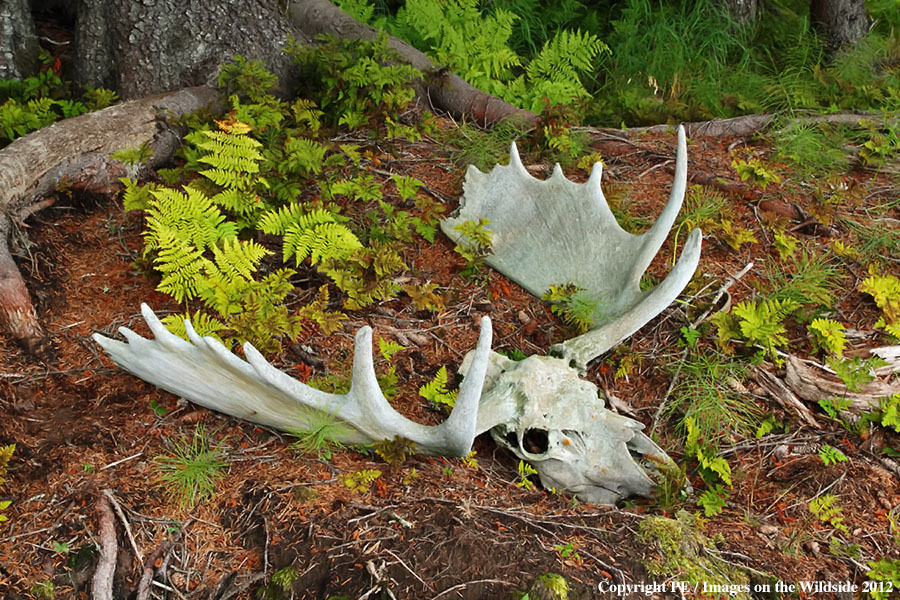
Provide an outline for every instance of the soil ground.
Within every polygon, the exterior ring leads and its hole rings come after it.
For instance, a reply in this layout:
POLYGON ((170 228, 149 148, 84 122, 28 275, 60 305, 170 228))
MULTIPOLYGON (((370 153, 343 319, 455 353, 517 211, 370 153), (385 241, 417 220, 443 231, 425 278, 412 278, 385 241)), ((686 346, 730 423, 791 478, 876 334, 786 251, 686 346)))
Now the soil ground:
MULTIPOLYGON (((31 218, 20 259, 43 324, 53 337, 53 354, 38 360, 8 338, 0 337, 0 444, 17 444, 0 498, 13 501, 0 528, 0 596, 9 599, 46 597, 49 581, 57 598, 89 598, 99 539, 98 503, 113 498, 118 545, 116 598, 134 598, 144 571, 155 575, 152 598, 328 598, 469 599, 506 598, 529 587, 540 573, 561 573, 571 585, 570 599, 617 597, 597 589, 599 584, 663 584, 668 591, 656 597, 681 597, 670 585, 687 577, 675 567, 652 569, 665 555, 656 540, 640 534, 647 518, 697 512, 696 498, 634 499, 615 507, 593 506, 520 481, 515 458, 497 447, 487 434, 475 441, 477 467, 462 460, 413 456, 398 466, 352 450, 336 450, 329 456, 304 455, 291 447, 294 438, 188 404, 117 369, 89 338, 94 331, 112 335, 122 325, 147 335, 138 307, 145 301, 161 315, 180 310, 134 262, 140 257, 142 217, 124 213, 117 198, 75 196, 31 218), (200 423, 224 451, 229 464, 212 497, 191 509, 180 507, 155 483, 154 457, 171 453, 171 440, 190 435, 200 423), (350 490, 340 477, 366 468, 383 471, 369 491, 350 490), (271 583, 273 574, 293 565, 297 578, 285 591, 271 583)), ((890 522, 900 501, 897 470, 879 452, 882 446, 900 448, 896 434, 878 428, 867 441, 851 435, 813 405, 818 430, 776 402, 748 378, 745 397, 789 426, 759 440, 736 433, 721 451, 732 467, 734 484, 723 513, 693 525, 716 545, 691 551, 743 569, 754 583, 817 581, 862 583, 869 559, 899 556, 890 522), (811 516, 808 500, 824 493, 839 495, 845 534, 811 516), (840 449, 850 459, 826 467, 816 452, 824 442, 840 449), (832 539, 859 545, 845 555, 828 550, 832 539)), ((407 296, 352 314, 341 331, 325 337, 312 323, 295 342, 322 360, 310 366, 292 349, 270 360, 300 380, 347 370, 354 332, 363 324, 406 347, 394 360, 402 387, 393 405, 421 423, 439 423, 444 415, 416 394, 443 364, 452 373, 476 341, 478 318, 489 313, 495 327, 495 349, 540 353, 572 333, 542 303, 493 270, 471 280, 459 275, 464 263, 441 234, 432 246, 423 241, 406 255, 411 277, 440 284, 447 308, 439 313, 415 310, 407 296)), ((796 181, 762 190, 740 182, 731 166, 731 149, 747 140, 702 138, 691 142, 689 168, 695 182, 711 173, 707 184, 727 189, 735 219, 761 241, 736 251, 714 238, 705 240, 699 278, 686 304, 676 303, 627 341, 617 354, 594 362, 586 376, 649 422, 666 395, 672 373, 663 369, 681 354, 679 329, 705 311, 720 286, 752 260, 756 266, 730 289, 732 303, 751 297, 780 263, 762 223, 761 202, 792 217, 794 232, 811 249, 851 236, 847 229, 807 220, 812 193, 796 181), (636 364, 625 377, 615 377, 624 355, 636 364)), ((603 182, 610 197, 632 217, 652 220, 666 200, 671 182, 674 136, 659 135, 619 144, 600 137, 594 142, 607 164, 603 182)), ((451 211, 461 193, 462 169, 448 158, 441 144, 420 141, 383 156, 377 169, 417 176, 451 211)), ((879 312, 856 287, 865 269, 848 261, 841 264, 836 318, 863 332, 852 343, 860 349, 885 343, 872 326, 879 312)), ((857 170, 844 178, 867 189, 864 204, 898 197, 889 174, 857 170)), ((696 476, 696 462, 686 460, 673 422, 662 421, 658 441, 687 471, 698 492, 707 488, 696 476)), ((664 276, 674 249, 670 239, 650 268, 651 275, 664 276)), ((290 298, 294 309, 314 293, 313 287, 290 298)), ((878 214, 898 227, 896 202, 892 212, 878 214)), ((548 177, 549 165, 537 164, 533 174, 548 177)), ((750 149, 766 157, 772 150, 759 144, 750 149)), ((864 218, 866 205, 846 210, 864 218)), ((831 592, 793 597, 839 597, 831 592)), ((574 168, 569 175, 582 181, 586 174, 574 168)))

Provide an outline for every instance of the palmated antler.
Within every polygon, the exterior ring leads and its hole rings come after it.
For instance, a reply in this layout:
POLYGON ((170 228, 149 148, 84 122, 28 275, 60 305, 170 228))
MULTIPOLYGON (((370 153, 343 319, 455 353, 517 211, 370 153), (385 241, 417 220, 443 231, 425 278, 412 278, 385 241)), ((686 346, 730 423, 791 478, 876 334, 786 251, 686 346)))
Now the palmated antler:
POLYGON ((426 426, 407 419, 389 405, 378 385, 372 355, 372 329, 365 325, 356 334, 351 390, 343 395, 325 393, 302 383, 275 368, 248 342, 243 345, 246 361, 233 354, 214 338, 199 336, 189 322, 185 322, 190 343, 169 332, 147 305, 142 303, 141 312, 156 339, 146 339, 125 327, 118 329, 128 342, 123 343, 98 334, 91 336, 120 367, 144 380, 202 406, 239 418, 286 431, 311 431, 325 419, 333 421, 334 441, 351 444, 367 444, 399 436, 415 442, 418 451, 428 454, 450 456, 464 456, 470 451, 476 432, 478 406, 491 349, 492 330, 489 318, 483 317, 473 365, 462 383, 454 409, 444 422, 435 426, 426 426))
POLYGON ((681 257, 665 280, 651 290, 640 291, 640 279, 666 239, 683 202, 687 178, 686 142, 684 128, 679 125, 674 184, 667 204, 654 225, 642 235, 630 234, 620 227, 606 201, 601 188, 602 164, 597 161, 587 182, 579 185, 567 179, 558 164, 549 180, 541 181, 531 176, 522 164, 516 145, 512 143, 509 166, 497 166, 486 175, 473 166, 468 170, 458 214, 441 222, 443 232, 458 242, 463 236, 454 227, 462 222, 484 218, 491 222, 492 250, 486 262, 539 297, 553 285, 572 283, 583 289, 598 303, 592 331, 553 347, 551 351, 583 371, 587 363, 631 335, 670 304, 689 282, 699 262, 702 234, 697 228, 688 236, 681 257))

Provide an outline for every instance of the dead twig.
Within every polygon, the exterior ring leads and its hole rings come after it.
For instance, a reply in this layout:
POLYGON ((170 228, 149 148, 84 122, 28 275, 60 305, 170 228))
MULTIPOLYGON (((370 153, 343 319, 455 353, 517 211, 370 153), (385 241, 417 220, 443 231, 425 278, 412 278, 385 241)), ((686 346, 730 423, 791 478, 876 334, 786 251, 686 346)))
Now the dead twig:
POLYGON ((121 507, 110 489, 104 489, 103 494, 107 497, 114 508, 116 513, 122 522, 124 528, 135 555, 142 569, 144 566, 143 558, 138 548, 131 530, 130 524, 121 507))
POLYGON ((99 531, 100 553, 92 583, 92 600, 113 600, 113 582, 117 560, 117 541, 115 529, 115 516, 110 502, 107 495, 103 494, 98 499, 96 507, 99 521, 99 531))

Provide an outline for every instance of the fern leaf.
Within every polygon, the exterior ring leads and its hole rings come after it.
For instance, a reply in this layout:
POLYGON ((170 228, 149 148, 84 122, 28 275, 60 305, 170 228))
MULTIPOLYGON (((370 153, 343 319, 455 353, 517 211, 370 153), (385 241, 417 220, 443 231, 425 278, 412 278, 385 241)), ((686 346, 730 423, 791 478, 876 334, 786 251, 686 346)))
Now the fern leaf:
POLYGON ((211 263, 203 256, 203 252, 188 241, 169 230, 161 232, 158 242, 159 246, 157 256, 153 263, 163 276, 157 287, 158 291, 171 295, 180 303, 197 295, 207 266, 211 263))
POLYGON ((219 320, 202 311, 198 310, 192 315, 189 313, 165 316, 162 320, 168 330, 183 339, 188 340, 185 324, 185 320, 189 320, 196 333, 202 337, 212 337, 220 342, 225 342, 218 334, 218 332, 227 329, 227 326, 219 320))
POLYGON ((252 273, 256 271, 260 260, 269 253, 263 246, 252 241, 242 241, 236 238, 222 241, 221 248, 218 244, 212 247, 215 263, 219 271, 230 281, 240 278, 247 280, 252 280, 252 273))

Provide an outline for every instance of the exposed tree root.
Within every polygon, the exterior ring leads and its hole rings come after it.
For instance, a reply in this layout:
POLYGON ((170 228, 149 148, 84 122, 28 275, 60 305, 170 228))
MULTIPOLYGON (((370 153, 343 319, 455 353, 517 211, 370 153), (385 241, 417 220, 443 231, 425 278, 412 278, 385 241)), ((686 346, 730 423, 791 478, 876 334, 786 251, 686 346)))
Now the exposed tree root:
MULTIPOLYGON (((776 114, 756 114, 724 119, 716 119, 700 122, 684 123, 688 137, 746 137, 762 131, 774 123, 781 116, 776 114)), ((897 125, 900 120, 887 117, 884 113, 860 111, 848 111, 831 114, 801 114, 792 119, 802 123, 825 123, 835 125, 857 126, 860 121, 870 120, 879 121, 886 120, 897 125)), ((660 133, 672 130, 675 126, 667 124, 622 129, 583 127, 576 128, 576 130, 609 137, 613 139, 627 139, 648 133, 660 133)))
POLYGON ((99 531, 98 535, 100 544, 98 561, 92 583, 92 600, 113 600, 113 585, 118 551, 115 527, 115 518, 111 504, 107 497, 101 494, 98 499, 96 507, 99 523, 99 531))
POLYGON ((14 141, 0 152, 0 328, 15 337, 31 352, 38 352, 47 346, 47 337, 39 322, 27 288, 10 254, 9 239, 16 223, 52 202, 47 198, 63 192, 81 191, 108 193, 120 188, 119 177, 136 175, 136 171, 109 157, 114 152, 149 144, 153 152, 146 166, 155 167, 169 160, 180 140, 180 132, 172 126, 175 119, 200 108, 218 103, 221 95, 210 87, 198 87, 168 93, 126 103, 58 122, 14 141))

